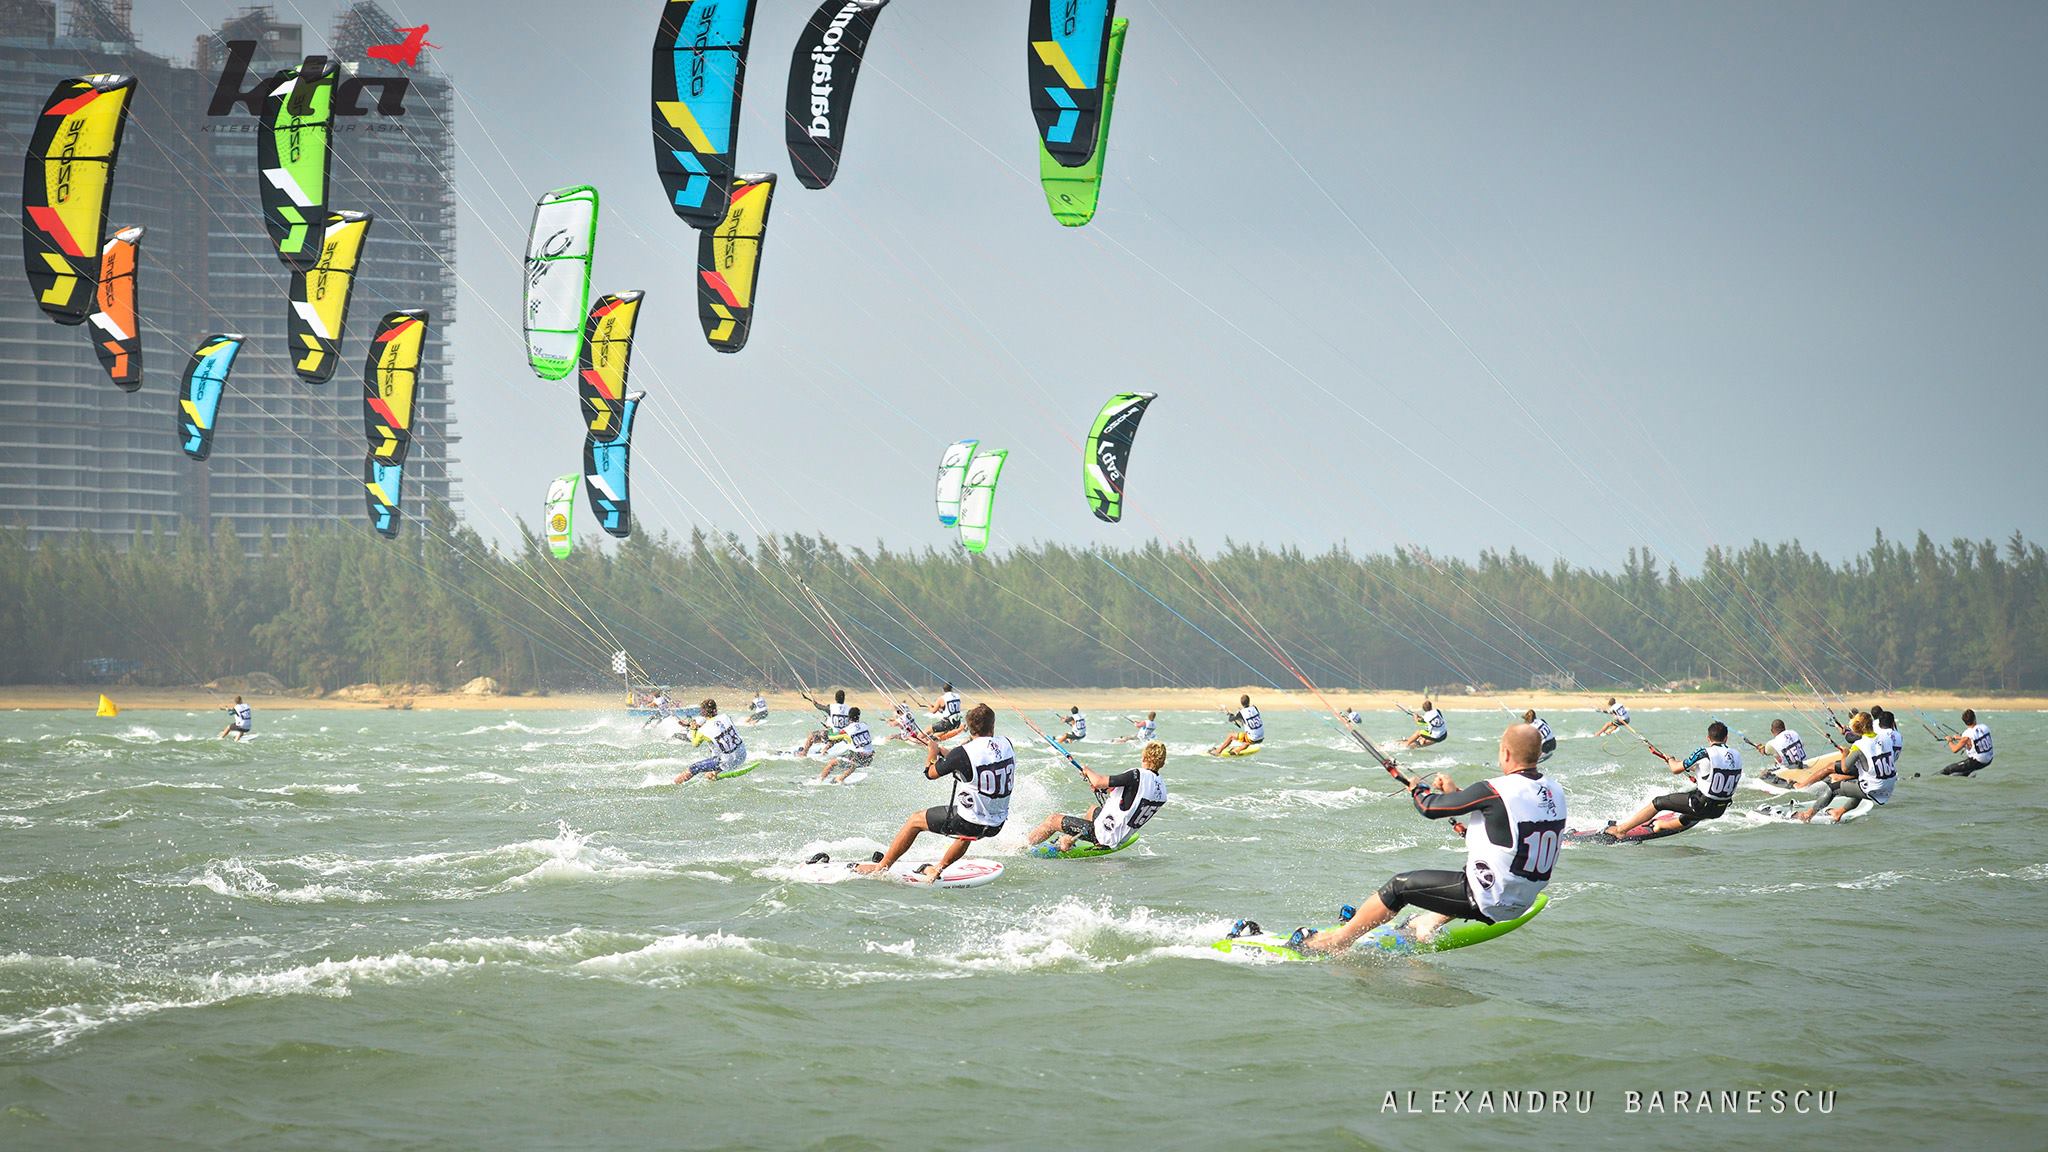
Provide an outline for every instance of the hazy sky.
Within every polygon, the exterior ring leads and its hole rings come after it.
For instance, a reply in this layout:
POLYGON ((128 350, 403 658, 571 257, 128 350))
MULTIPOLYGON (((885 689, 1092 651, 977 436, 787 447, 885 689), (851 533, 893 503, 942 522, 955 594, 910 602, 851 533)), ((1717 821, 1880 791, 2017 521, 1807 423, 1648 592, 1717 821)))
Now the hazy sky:
MULTIPOLYGON (((840 175, 829 190, 778 187, 752 337, 736 357, 710 351, 694 317, 695 234, 669 212, 651 162, 647 82, 656 0, 414 0, 388 6, 407 23, 426 22, 458 92, 460 317, 452 330, 461 481, 470 520, 496 537, 537 512, 548 477, 580 467, 575 390, 532 377, 521 344, 519 259, 533 199, 549 188, 589 181, 605 197, 593 291, 646 289, 634 375, 650 393, 634 438, 635 510, 642 528, 819 531, 852 543, 946 544, 929 502, 940 449, 963 435, 1012 450, 997 508, 998 538, 1139 541, 1152 534, 1375 550, 1406 543, 1468 556, 1488 546, 1605 565, 1639 542, 1691 563, 1707 544, 1796 537, 1836 556, 1888 535, 2047 536, 2043 368, 2048 7, 2028 4, 1372 4, 1299 0, 1121 0, 1129 30, 1100 213, 1087 229, 1060 229, 1044 209, 1024 73, 1026 0, 895 0, 882 15, 860 80, 840 175), (1136 450, 1123 525, 1099 525, 1080 498, 1077 441, 1109 392, 1159 391, 1136 450)), ((780 127, 787 60, 815 0, 759 0, 739 154, 742 170, 790 172, 780 127)), ((135 20, 147 47, 184 55, 194 34, 239 7, 214 0, 141 0, 135 20)), ((283 0, 277 12, 325 32, 339 3, 283 0)))

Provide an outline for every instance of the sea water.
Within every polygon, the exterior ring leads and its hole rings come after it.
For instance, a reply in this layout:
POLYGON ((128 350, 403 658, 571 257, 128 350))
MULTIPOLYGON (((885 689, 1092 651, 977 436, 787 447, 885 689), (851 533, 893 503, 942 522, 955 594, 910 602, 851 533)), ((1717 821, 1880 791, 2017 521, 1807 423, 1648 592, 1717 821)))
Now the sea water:
MULTIPOLYGON (((816 850, 853 860, 883 846, 908 813, 947 800, 914 746, 884 745, 866 784, 806 789, 817 766, 780 759, 739 780, 667 784, 697 753, 621 716, 539 712, 346 712, 265 708, 247 745, 216 740, 217 715, 183 712, 0 715, 0 1148, 758 1148, 1337 1147, 1702 1147, 1763 1139, 1775 1148, 2039 1146, 2047 1113, 2042 944, 2048 941, 2040 715, 1986 712, 2002 752, 1994 768, 1969 781, 1933 775, 1951 756, 1909 720, 1902 778, 1891 806, 1844 827, 1795 827, 1751 814, 1767 797, 1746 787, 1728 816, 1670 841, 1563 851, 1546 913, 1508 937, 1449 955, 1325 965, 1263 963, 1209 947, 1240 916, 1279 930, 1327 921, 1399 870, 1458 867, 1462 849, 1325 720, 1272 712, 1260 755, 1219 761, 1199 754, 1228 730, 1215 714, 1163 714, 1172 800, 1131 850, 1101 860, 1045 861, 1024 855, 1024 832, 1051 811, 1081 812, 1092 799, 1069 765, 1016 729, 1022 761, 1008 830, 972 851, 1006 863, 1003 879, 979 890, 931 891, 877 882, 803 883, 795 866, 816 850)), ((1674 780, 1627 734, 1596 738, 1597 714, 1552 714, 1575 827, 1621 817, 1674 780)), ((1504 713, 1451 713, 1452 739, 1402 760, 1468 782, 1489 774, 1504 713)), ((1704 741, 1705 713, 1637 709, 1638 729, 1681 755, 1704 741)), ((811 717, 781 717, 745 733, 755 753, 789 747, 811 717)), ((1105 773, 1135 765, 1136 747, 1089 741, 1075 751, 1105 773)), ((1367 730, 1392 738, 1409 729, 1400 716, 1369 716, 1367 730)), ((1769 714, 1725 717, 1761 740, 1769 714)))

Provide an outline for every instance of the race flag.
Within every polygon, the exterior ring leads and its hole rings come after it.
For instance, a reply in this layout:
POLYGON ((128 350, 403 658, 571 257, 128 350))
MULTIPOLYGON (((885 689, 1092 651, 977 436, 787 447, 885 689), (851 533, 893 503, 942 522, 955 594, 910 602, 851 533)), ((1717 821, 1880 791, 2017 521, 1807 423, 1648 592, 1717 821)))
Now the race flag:
POLYGON ((613 673, 625 676, 628 670, 628 653, 624 650, 619 650, 613 653, 611 662, 613 673))

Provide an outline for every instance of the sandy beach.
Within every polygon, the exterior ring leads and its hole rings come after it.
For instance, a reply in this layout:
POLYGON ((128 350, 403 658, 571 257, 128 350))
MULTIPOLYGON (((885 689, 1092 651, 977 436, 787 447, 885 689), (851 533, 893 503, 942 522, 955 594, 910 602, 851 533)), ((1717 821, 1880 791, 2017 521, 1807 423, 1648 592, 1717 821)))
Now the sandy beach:
MULTIPOLYGON (((1280 692, 1256 686, 1199 688, 1028 688, 962 692, 970 702, 985 698, 997 708, 1051 713, 1077 705, 1089 712, 1195 711, 1219 709, 1247 693, 1266 711, 1322 711, 1327 705, 1308 691, 1280 692)), ((563 710, 601 712, 620 708, 623 693, 615 691, 536 695, 469 695, 452 692, 368 695, 246 694, 250 703, 260 709, 519 711, 563 710)), ((1633 710, 1679 709, 1751 711, 1818 709, 1814 698, 1751 693, 1644 691, 1612 693, 1633 710)), ((1873 702, 1935 714, 1971 707, 1989 711, 2048 711, 2048 697, 1971 694, 1952 691, 1917 690, 1852 694, 1851 703, 1873 702)), ((1532 692, 1438 697, 1436 702, 1449 712, 1534 708, 1546 713, 1592 710, 1605 703, 1609 692, 1532 692)), ((123 709, 204 711, 222 708, 234 697, 233 689, 177 688, 113 688, 104 690, 123 709)), ((72 686, 13 686, 0 689, 0 710, 94 710, 100 688, 72 686)), ((1417 707, 1423 694, 1325 689, 1329 706, 1357 708, 1368 713, 1417 707)), ((751 692, 724 687, 677 687, 671 689, 678 702, 693 703, 707 697, 743 703, 751 692)), ((771 692, 767 695, 774 712, 804 711, 809 707, 797 693, 771 692)), ((873 697, 873 691, 849 687, 849 702, 859 704, 873 697)))

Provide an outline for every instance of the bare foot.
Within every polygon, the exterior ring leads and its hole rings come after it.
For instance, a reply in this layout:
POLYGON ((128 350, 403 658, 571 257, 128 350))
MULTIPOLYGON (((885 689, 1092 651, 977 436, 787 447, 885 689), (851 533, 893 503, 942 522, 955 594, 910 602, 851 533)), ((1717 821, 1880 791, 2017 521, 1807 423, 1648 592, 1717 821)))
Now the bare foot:
POLYGON ((885 866, 880 861, 871 861, 853 865, 853 871, 862 875, 872 875, 883 870, 885 866))

